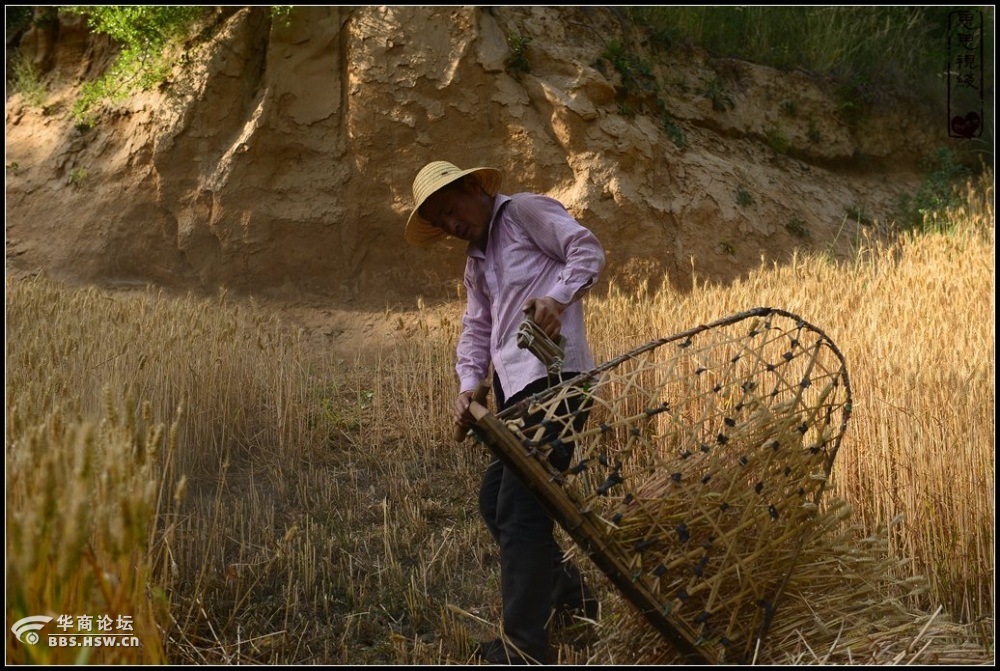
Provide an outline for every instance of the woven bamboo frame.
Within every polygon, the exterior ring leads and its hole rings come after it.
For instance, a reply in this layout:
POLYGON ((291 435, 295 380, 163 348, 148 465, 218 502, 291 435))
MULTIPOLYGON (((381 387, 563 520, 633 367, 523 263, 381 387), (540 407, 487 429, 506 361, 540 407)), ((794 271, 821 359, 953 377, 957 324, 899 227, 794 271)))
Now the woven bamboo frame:
POLYGON ((475 433, 524 479, 576 543, 663 636, 692 663, 747 662, 762 643, 816 511, 851 413, 851 392, 843 355, 823 332, 792 313, 772 308, 757 308, 654 341, 536 395, 494 417, 483 405, 474 403, 475 433), (559 472, 548 461, 549 454, 575 444, 570 468, 559 472))

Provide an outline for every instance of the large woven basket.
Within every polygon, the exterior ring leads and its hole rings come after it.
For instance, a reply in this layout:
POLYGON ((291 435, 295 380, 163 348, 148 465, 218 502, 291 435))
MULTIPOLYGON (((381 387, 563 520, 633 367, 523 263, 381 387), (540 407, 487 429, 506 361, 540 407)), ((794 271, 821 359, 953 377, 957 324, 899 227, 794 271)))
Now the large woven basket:
POLYGON ((754 658, 774 617, 780 617, 780 592, 795 568, 797 555, 809 531, 851 412, 851 393, 843 356, 825 333, 788 311, 759 307, 646 344, 495 415, 476 405, 476 434, 521 475, 579 547, 645 617, 689 662, 744 663, 754 658), (557 471, 547 459, 554 450, 564 450, 573 445, 574 455, 568 470, 557 471))

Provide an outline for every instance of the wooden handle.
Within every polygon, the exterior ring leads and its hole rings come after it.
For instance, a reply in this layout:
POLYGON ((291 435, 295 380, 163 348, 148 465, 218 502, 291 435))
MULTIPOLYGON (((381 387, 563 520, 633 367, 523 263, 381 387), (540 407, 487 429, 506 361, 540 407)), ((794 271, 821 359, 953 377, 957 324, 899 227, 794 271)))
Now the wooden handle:
MULTIPOLYGON (((484 379, 479 385, 475 391, 470 404, 477 404, 484 407, 490 388, 489 383, 484 379)), ((455 431, 455 440, 460 443, 464 441, 469 431, 466 427, 456 426, 455 431)))
POLYGON ((489 410, 482 403, 474 402, 470 404, 470 411, 473 415, 476 420, 478 421, 488 414, 489 414, 489 410))

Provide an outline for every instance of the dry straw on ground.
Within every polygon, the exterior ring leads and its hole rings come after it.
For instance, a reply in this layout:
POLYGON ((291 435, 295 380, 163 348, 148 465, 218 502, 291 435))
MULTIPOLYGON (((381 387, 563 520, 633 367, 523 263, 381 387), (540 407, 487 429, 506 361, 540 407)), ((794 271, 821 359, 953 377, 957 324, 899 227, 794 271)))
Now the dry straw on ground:
MULTIPOLYGON (((499 615, 496 549, 475 511, 477 481, 489 457, 482 445, 455 446, 449 410, 454 392, 455 306, 386 316, 415 324, 412 332, 368 349, 378 355, 341 363, 310 347, 274 315, 239 300, 73 289, 45 279, 7 279, 7 621, 34 614, 116 613, 133 616, 144 644, 131 650, 47 651, 9 640, 7 662, 367 664, 466 662, 474 641, 494 635, 499 615)), ((773 621, 751 661, 802 664, 990 663, 994 658, 994 302, 992 188, 978 185, 946 231, 882 244, 860 240, 856 257, 797 256, 726 287, 699 286, 688 295, 666 288, 625 295, 614 290, 587 298, 588 327, 598 361, 608 361, 652 340, 761 305, 778 306, 820 327, 841 350, 851 376, 854 408, 813 523, 775 607, 773 621)), ((600 623, 577 622, 554 633, 560 661, 599 664, 674 662, 678 653, 593 564, 582 564, 603 604, 600 623)), ((647 422, 658 431, 666 412, 647 422)))

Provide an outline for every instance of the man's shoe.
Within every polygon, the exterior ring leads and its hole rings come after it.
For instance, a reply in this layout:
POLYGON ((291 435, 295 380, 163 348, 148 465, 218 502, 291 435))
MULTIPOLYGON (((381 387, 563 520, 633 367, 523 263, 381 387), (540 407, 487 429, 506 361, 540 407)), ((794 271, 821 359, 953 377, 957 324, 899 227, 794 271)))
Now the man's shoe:
POLYGON ((600 604, 597 598, 587 590, 582 599, 574 603, 560 603, 555 605, 555 620, 564 626, 571 623, 574 618, 583 618, 593 621, 598 621, 600 614, 600 604))

